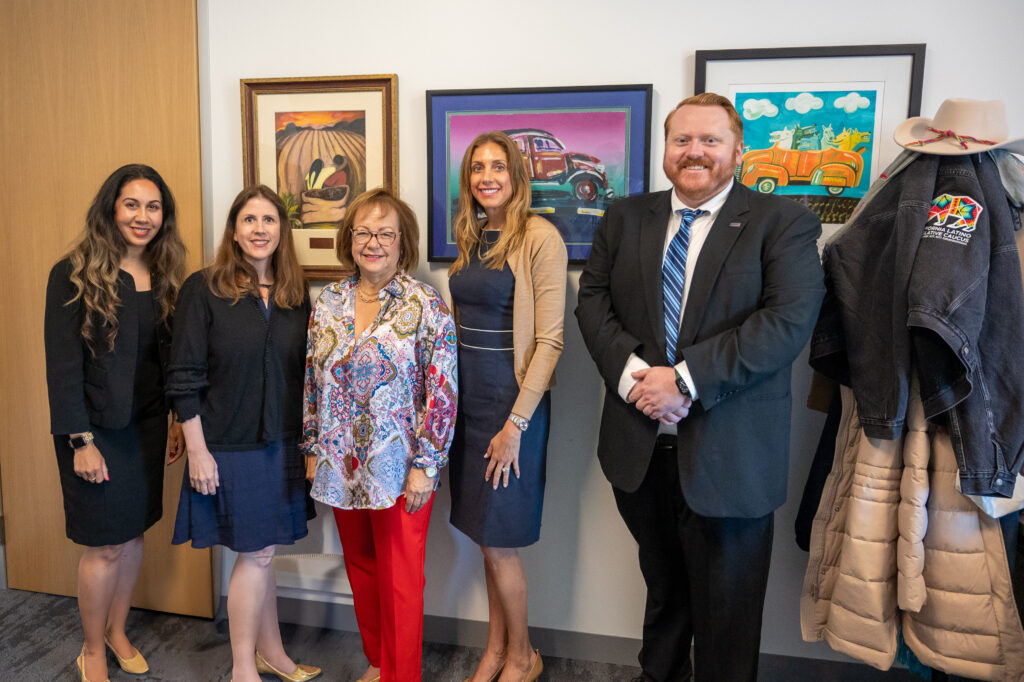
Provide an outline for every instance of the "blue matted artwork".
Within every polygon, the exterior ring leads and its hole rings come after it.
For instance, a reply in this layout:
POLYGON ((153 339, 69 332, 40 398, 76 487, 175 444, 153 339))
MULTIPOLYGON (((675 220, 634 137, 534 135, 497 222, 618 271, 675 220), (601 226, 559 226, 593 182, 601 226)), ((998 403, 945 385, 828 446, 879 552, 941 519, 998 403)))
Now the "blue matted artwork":
POLYGON ((585 263, 597 225, 609 204, 617 198, 647 191, 650 141, 651 85, 527 89, 427 91, 428 145, 428 261, 452 261, 458 255, 451 229, 458 198, 458 171, 467 146, 477 134, 491 130, 503 130, 512 137, 527 163, 533 197, 531 209, 552 222, 565 240, 570 263, 585 263))

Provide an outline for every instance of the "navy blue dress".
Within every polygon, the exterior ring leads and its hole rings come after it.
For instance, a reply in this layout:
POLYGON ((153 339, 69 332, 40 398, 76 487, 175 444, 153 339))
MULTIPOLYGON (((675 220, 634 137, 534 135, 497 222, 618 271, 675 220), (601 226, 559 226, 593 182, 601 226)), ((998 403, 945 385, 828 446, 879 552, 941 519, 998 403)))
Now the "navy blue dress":
MULTIPOLYGON (((519 394, 514 368, 513 347, 513 310, 515 278, 507 262, 501 271, 483 267, 477 254, 473 254, 469 264, 450 278, 449 286, 458 315, 459 359, 459 392, 458 413, 450 459, 450 480, 452 500, 451 524, 480 545, 492 547, 524 547, 539 540, 546 472, 546 455, 550 418, 550 396, 546 393, 531 417, 529 429, 522 434, 519 456, 520 479, 510 472, 509 486, 496 489, 484 477, 489 460, 484 457, 491 440, 502 428, 519 394)), ((488 232, 489 241, 497 237, 498 232, 488 232)))

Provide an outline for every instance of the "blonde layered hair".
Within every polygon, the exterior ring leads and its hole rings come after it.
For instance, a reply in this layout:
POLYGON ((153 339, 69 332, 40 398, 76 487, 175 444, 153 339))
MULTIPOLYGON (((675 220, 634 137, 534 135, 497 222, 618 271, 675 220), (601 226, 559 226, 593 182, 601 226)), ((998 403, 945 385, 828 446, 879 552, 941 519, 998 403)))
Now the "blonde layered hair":
POLYGON ((185 275, 186 250, 177 227, 175 201, 169 188, 157 171, 147 165, 129 164, 115 170, 104 182, 88 209, 85 228, 67 257, 71 264, 70 280, 77 290, 70 303, 80 299, 83 307, 81 335, 94 355, 100 327, 107 327, 103 340, 111 351, 120 325, 116 314, 121 302, 118 292, 120 265, 128 244, 115 223, 116 202, 124 186, 131 181, 143 179, 152 182, 160 191, 163 220, 160 229, 144 249, 144 256, 154 275, 152 282, 155 297, 160 307, 160 322, 169 329, 177 294, 185 275))
POLYGON ((512 191, 512 195, 505 206, 505 225, 497 242, 481 255, 484 267, 501 270, 510 255, 522 246, 530 214, 530 207, 532 198, 528 171, 517 144, 502 131, 490 131, 477 136, 467 148, 462 161, 459 179, 459 199, 453 229, 459 255, 448 271, 450 277, 468 264, 473 250, 479 248, 481 243, 481 233, 487 217, 480 217, 482 208, 472 195, 470 180, 473 155, 478 148, 488 143, 495 143, 505 152, 512 191))
POLYGON ((257 294, 259 281, 255 268, 247 261, 241 248, 234 239, 237 219, 242 210, 249 201, 256 198, 262 198, 274 205, 278 215, 280 233, 278 245, 271 258, 270 264, 274 279, 274 303, 282 308, 293 308, 301 305, 306 296, 306 284, 295 250, 287 208, 279 196, 267 186, 260 184, 244 188, 235 198, 229 210, 224 233, 213 263, 206 272, 210 290, 219 297, 231 299, 234 304, 244 295, 257 294))

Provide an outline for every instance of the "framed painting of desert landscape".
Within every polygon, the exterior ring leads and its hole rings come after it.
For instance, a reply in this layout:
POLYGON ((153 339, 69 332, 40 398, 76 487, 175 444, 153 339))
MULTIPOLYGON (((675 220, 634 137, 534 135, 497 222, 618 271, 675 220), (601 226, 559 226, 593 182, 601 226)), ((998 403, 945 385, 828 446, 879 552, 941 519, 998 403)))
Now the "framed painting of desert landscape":
POLYGON ((464 154, 474 137, 483 132, 500 129, 508 134, 518 146, 528 168, 532 193, 531 210, 551 221, 565 240, 570 263, 586 262, 596 227, 611 201, 617 198, 647 191, 649 180, 649 158, 652 85, 576 86, 572 87, 471 90, 435 90, 426 92, 428 147, 428 260, 433 261, 453 261, 458 254, 451 228, 458 203, 460 165, 464 154))
POLYGON ((896 126, 908 117, 919 116, 925 53, 925 44, 904 44, 766 49, 696 51, 695 92, 715 92, 730 98, 743 119, 744 141, 743 161, 736 174, 739 181, 757 191, 782 195, 805 204, 825 223, 844 223, 868 187, 901 150, 892 138, 896 126))
POLYGON ((377 75, 295 78, 243 79, 241 85, 244 183, 263 183, 278 192, 287 207, 300 262, 308 279, 334 279, 341 272, 335 253, 335 235, 349 202, 365 190, 381 186, 397 192, 398 178, 397 115, 397 75, 377 75))

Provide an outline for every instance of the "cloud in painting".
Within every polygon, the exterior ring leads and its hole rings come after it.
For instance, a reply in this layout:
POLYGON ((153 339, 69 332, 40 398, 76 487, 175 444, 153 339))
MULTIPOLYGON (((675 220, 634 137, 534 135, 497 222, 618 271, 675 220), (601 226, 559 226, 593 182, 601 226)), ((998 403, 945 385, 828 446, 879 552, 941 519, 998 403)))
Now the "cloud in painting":
POLYGON ((743 104, 743 115, 746 120, 756 120, 762 116, 769 117, 775 117, 779 111, 777 106, 767 99, 747 99, 743 104))
POLYGON ((800 114, 806 114, 812 110, 822 109, 824 100, 804 91, 795 97, 787 98, 785 105, 786 109, 795 111, 800 114))
POLYGON ((835 102, 835 107, 844 111, 848 114, 853 114, 859 109, 865 109, 869 107, 871 103, 869 99, 856 92, 851 92, 846 95, 838 98, 835 102))

